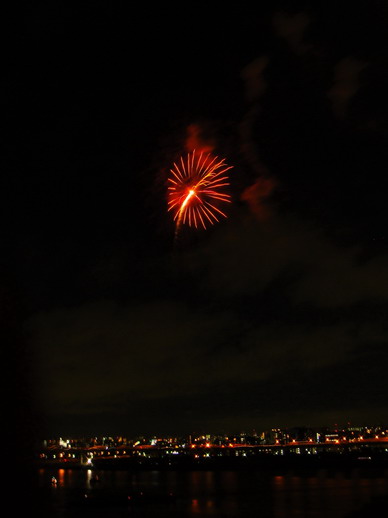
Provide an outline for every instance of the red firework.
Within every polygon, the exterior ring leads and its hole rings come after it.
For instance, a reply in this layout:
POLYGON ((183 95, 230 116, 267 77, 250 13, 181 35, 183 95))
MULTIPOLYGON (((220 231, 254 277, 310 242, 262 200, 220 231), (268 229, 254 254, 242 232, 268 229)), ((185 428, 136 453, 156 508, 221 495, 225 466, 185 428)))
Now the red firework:
POLYGON ((229 185, 227 172, 233 166, 227 166, 224 159, 220 160, 209 153, 205 155, 201 152, 198 153, 194 150, 185 157, 181 156, 179 165, 175 163, 170 172, 168 191, 168 211, 173 211, 177 227, 182 223, 190 226, 206 228, 208 224, 213 224, 219 221, 218 216, 228 217, 217 207, 223 202, 231 203, 230 195, 224 192, 225 187, 229 185))

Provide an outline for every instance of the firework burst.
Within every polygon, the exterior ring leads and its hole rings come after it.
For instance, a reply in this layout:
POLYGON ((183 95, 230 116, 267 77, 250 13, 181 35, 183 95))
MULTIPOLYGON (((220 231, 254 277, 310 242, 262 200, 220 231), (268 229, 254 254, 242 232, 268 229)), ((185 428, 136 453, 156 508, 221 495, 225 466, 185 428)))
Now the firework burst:
POLYGON ((230 195, 225 192, 225 187, 229 185, 227 171, 233 167, 225 164, 225 159, 220 160, 209 153, 197 152, 195 150, 184 157, 182 155, 178 164, 174 162, 174 167, 170 169, 170 176, 168 180, 168 210, 173 212, 177 230, 181 224, 187 224, 196 228, 206 229, 208 225, 218 222, 220 216, 227 217, 225 213, 218 207, 222 204, 231 202, 230 195))

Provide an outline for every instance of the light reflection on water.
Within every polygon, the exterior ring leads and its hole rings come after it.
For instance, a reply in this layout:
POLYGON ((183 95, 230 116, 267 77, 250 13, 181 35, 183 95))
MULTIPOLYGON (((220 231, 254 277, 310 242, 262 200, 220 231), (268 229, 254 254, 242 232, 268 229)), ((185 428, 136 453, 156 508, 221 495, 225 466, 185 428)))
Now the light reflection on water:
POLYGON ((40 488, 45 491, 45 495, 52 503, 52 517, 94 517, 107 516, 111 518, 134 516, 176 517, 269 518, 292 518, 296 517, 321 518, 349 518, 372 517, 373 504, 383 497, 385 506, 388 502, 388 470, 371 473, 354 470, 347 472, 331 472, 324 470, 308 473, 287 472, 282 474, 254 471, 145 471, 141 472, 119 471, 100 471, 98 483, 94 482, 96 474, 93 470, 73 469, 41 469, 39 473, 40 488), (143 492, 147 495, 174 493, 176 499, 172 502, 150 502, 140 505, 129 505, 126 499, 129 493, 143 492), (101 500, 104 505, 86 506, 87 497, 110 495, 109 501, 101 500), (52 475, 58 480, 55 486, 51 483, 52 475), (76 498, 86 498, 82 502, 76 498))

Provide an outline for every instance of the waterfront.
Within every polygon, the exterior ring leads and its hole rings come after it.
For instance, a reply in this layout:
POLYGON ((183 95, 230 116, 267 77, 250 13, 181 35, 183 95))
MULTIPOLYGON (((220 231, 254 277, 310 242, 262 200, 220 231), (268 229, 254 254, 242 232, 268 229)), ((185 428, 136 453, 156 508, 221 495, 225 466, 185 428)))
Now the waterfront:
POLYGON ((152 470, 144 471, 41 468, 39 472, 39 489, 42 501, 50 510, 52 518, 89 516, 114 518, 127 516, 188 518, 193 517, 236 518, 291 518, 295 517, 318 518, 348 518, 373 517, 379 506, 388 504, 388 469, 315 470, 243 471, 164 471, 152 470), (57 481, 53 485, 52 476, 57 481))

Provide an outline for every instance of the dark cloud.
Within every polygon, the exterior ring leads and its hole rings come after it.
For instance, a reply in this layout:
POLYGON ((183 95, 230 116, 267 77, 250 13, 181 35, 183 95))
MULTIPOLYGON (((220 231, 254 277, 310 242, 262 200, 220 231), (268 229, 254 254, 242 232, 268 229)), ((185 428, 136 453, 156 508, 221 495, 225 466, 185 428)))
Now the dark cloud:
MULTIPOLYGON (((283 414, 283 421, 299 409, 297 415, 302 418, 301 408, 318 407, 313 421, 319 420, 319 412, 339 411, 339 401, 347 401, 343 393, 355 382, 353 372, 358 373, 365 391, 375 362, 380 366, 386 363, 387 328, 379 315, 388 305, 387 260, 382 255, 367 262, 358 262, 357 251, 335 245, 312 226, 297 220, 274 215, 263 222, 247 211, 244 218, 228 223, 206 243, 180 252, 178 272, 166 269, 165 274, 187 280, 177 298, 162 297, 129 304, 103 300, 77 307, 56 309, 35 315, 29 323, 39 367, 39 398, 48 412, 56 414, 59 407, 66 416, 117 412, 126 422, 129 409, 133 418, 145 423, 144 409, 159 407, 159 412, 152 410, 156 426, 161 408, 169 413, 170 406, 191 408, 199 422, 223 427, 240 418, 244 423, 243 412, 251 417, 245 422, 267 422, 279 412, 283 414), (372 301, 376 304, 376 313, 367 315, 354 308, 372 301), (224 415, 217 418, 210 410, 215 403, 214 393, 218 394, 218 409, 226 407, 224 415), (365 350, 375 351, 366 364, 365 350), (287 397, 278 393, 280 380, 287 397), (254 410, 253 399, 260 411, 257 415, 254 410), (251 393, 250 399, 245 395, 247 385, 251 393), (329 387, 324 385, 331 371, 329 387), (290 393, 299 401, 291 403, 290 393), (269 309, 274 296, 277 303, 269 309), (288 271, 294 273, 288 277, 283 274, 288 271), (341 312, 333 319, 334 310, 341 312), (188 279, 198 279, 194 284, 188 279)), ((369 391, 375 405, 383 403, 374 388, 369 391)), ((349 409, 358 402, 353 390, 347 400, 349 409)), ((177 412, 179 426, 190 423, 177 412)))
MULTIPOLYGON (((237 431, 242 429, 272 426, 323 425, 330 423, 374 419, 384 407, 387 392, 384 383, 386 336, 370 337, 366 328, 355 340, 354 325, 307 330, 303 327, 291 326, 287 329, 258 329, 247 336, 242 350, 231 347, 212 352, 214 342, 192 352, 186 346, 177 351, 168 346, 163 349, 166 360, 164 365, 165 377, 161 372, 160 361, 156 370, 152 367, 157 360, 149 349, 151 342, 145 343, 142 356, 131 348, 120 348, 120 359, 108 353, 104 362, 97 367, 98 361, 90 354, 79 355, 77 369, 66 373, 52 364, 59 385, 46 398, 51 400, 50 416, 61 415, 60 423, 66 429, 77 428, 82 423, 87 430, 86 422, 96 423, 96 429, 105 431, 119 428, 138 433, 149 430, 187 433, 194 430, 214 430, 237 431), (79 391, 80 383, 84 390, 79 391)), ((183 329, 189 322, 182 322, 183 329)))
POLYGON ((304 40, 306 30, 309 26, 311 22, 309 15, 305 12, 300 12, 296 14, 292 14, 282 11, 281 11, 274 14, 273 19, 273 27, 276 35, 285 40, 295 54, 303 54, 311 50, 312 46, 304 40))
MULTIPOLYGON (((226 297, 252 293, 257 293, 286 271, 294 272, 294 280, 288 291, 288 297, 296 303, 309 303, 321 307, 338 307, 351 305, 365 300, 386 302, 388 294, 387 275, 387 259, 385 255, 363 260, 360 248, 354 248, 338 245, 313 224, 298 219, 290 215, 273 214, 267 221, 256 221, 250 216, 235 221, 218 233, 211 245, 198 249, 196 259, 207 274, 201 278, 204 289, 208 287, 222 291, 226 297)), ((260 206, 262 196, 260 192, 254 205, 250 198, 248 204, 257 215, 256 204, 260 206)))
POLYGON ((344 58, 336 65, 335 70, 333 85, 328 92, 328 96, 332 103, 333 111, 338 118, 343 119, 347 112, 348 106, 352 99, 357 93, 361 85, 360 75, 367 66, 368 64, 351 56, 348 57, 344 58))

